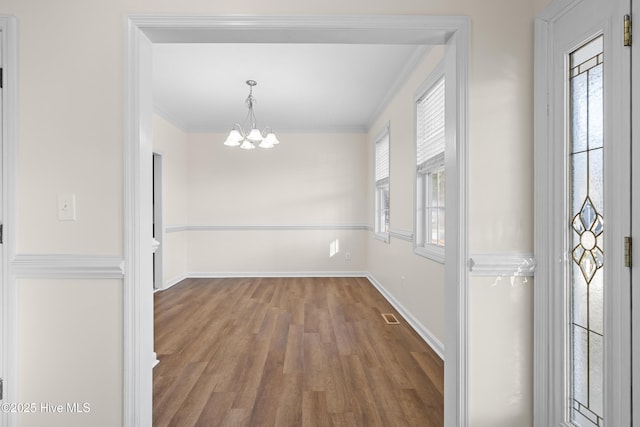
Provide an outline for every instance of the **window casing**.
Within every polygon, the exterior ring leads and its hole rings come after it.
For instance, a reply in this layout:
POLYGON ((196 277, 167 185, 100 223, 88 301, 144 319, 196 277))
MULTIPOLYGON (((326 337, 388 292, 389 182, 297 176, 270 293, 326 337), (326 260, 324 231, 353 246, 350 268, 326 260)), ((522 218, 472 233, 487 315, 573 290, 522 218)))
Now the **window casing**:
POLYGON ((415 253, 424 256, 439 262, 444 262, 445 232, 445 180, 446 176, 445 165, 445 79, 441 73, 433 76, 429 80, 425 90, 419 92, 416 98, 416 191, 415 204, 416 208, 415 231, 415 253))
POLYGON ((374 161, 375 169, 375 187, 374 226, 375 236, 380 239, 385 241, 389 241, 389 218, 390 210, 389 187, 390 165, 390 146, 389 129, 387 126, 383 133, 376 139, 375 146, 375 157, 374 161))

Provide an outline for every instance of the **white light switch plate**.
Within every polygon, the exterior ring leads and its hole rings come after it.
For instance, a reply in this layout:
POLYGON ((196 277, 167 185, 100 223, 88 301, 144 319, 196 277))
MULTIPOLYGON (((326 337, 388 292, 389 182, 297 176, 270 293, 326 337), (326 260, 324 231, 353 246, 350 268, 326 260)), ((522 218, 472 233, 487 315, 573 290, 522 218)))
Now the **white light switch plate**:
POLYGON ((76 219, 75 194, 59 194, 58 197, 58 219, 62 221, 75 221, 76 219))

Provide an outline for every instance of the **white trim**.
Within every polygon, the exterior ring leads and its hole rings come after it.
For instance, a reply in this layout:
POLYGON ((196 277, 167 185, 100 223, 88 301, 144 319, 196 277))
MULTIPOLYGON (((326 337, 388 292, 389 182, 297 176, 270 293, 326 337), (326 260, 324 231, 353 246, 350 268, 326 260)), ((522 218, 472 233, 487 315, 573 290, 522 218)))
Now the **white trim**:
POLYGON ((260 16, 188 17, 172 16, 129 16, 126 20, 124 119, 125 138, 124 157, 125 175, 124 236, 126 265, 124 304, 124 426, 151 425, 151 379, 152 356, 148 341, 153 335, 153 314, 147 314, 151 298, 149 250, 145 235, 151 216, 147 211, 143 188, 149 188, 150 173, 141 152, 145 150, 151 118, 146 116, 147 111, 152 114, 151 96, 146 95, 149 61, 150 42, 250 42, 258 40, 271 43, 304 42, 347 43, 375 43, 444 44, 448 71, 456 82, 456 90, 450 94, 455 110, 451 112, 455 129, 448 144, 449 169, 454 176, 447 176, 448 193, 454 200, 447 207, 447 262, 445 266, 445 281, 452 285, 446 287, 445 300, 447 348, 445 370, 445 427, 466 427, 468 415, 467 392, 468 387, 467 368, 467 213, 468 79, 470 40, 470 21, 469 17, 401 16, 260 16))
POLYGON ((289 271, 285 272, 269 271, 263 271, 261 272, 191 272, 187 274, 185 278, 255 278, 266 277, 271 278, 278 277, 295 278, 299 277, 303 278, 310 277, 367 277, 369 272, 361 271, 289 271))
POLYGON ((164 264, 165 242, 164 219, 165 206, 164 185, 164 155, 154 150, 152 156, 152 161, 153 179, 152 183, 153 189, 153 208, 152 212, 154 233, 152 247, 154 268, 153 277, 154 281, 153 285, 154 289, 160 287, 164 282, 164 264))
MULTIPOLYGON (((632 266, 640 266, 640 251, 637 246, 640 241, 640 236, 638 232, 640 225, 638 221, 633 218, 637 218, 640 211, 640 150, 636 148, 632 150, 631 168, 632 184, 632 228, 631 232, 632 240, 636 243, 636 249, 632 254, 632 266)), ((640 147, 640 55, 638 39, 636 36, 636 42, 632 44, 632 116, 631 120, 632 124, 632 147, 640 147)), ((632 390, 636 390, 632 394, 632 422, 638 423, 640 419, 640 374, 640 327, 632 327, 632 390)), ((631 286, 632 292, 631 300, 634 307, 638 307, 640 300, 640 276, 636 268, 632 274, 632 282, 631 286)), ((632 309, 631 325, 640 325, 640 310, 632 309)), ((640 1, 633 1, 631 17, 640 17, 640 1)))
POLYGON ((172 287, 186 279, 192 277, 187 274, 183 274, 175 277, 165 282, 162 288, 157 288, 156 291, 160 292, 168 289, 172 287))
POLYGON ((174 225, 165 227, 165 233, 169 233, 185 231, 334 231, 338 230, 361 231, 368 231, 370 226, 365 224, 330 224, 324 225, 320 224, 316 225, 298 225, 290 224, 274 225, 244 224, 233 225, 211 224, 195 224, 191 225, 174 225))
POLYGON ((169 226, 165 226, 164 232, 167 234, 172 233, 188 231, 190 226, 186 225, 171 225, 169 226))
MULTIPOLYGON (((386 136, 388 136, 389 137, 389 141, 390 143, 390 131, 391 123, 390 121, 386 121, 381 127, 379 131, 375 134, 375 136, 372 141, 374 148, 376 143, 386 136)), ((375 157, 375 151, 374 153, 374 159, 375 157)))
POLYGON ((399 15, 327 15, 287 16, 195 16, 133 15, 128 19, 154 43, 237 43, 241 42, 290 43, 294 40, 298 43, 305 43, 390 44, 422 44, 426 45, 445 44, 451 35, 468 23, 468 17, 450 16, 399 15))
POLYGON ((443 361, 444 359, 444 345, 423 325, 389 292, 384 287, 381 283, 376 280, 372 275, 369 274, 365 276, 371 283, 385 298, 399 313, 416 332, 434 351, 443 361))
POLYGON ((515 276, 534 276, 536 265, 535 257, 529 253, 478 253, 470 255, 469 264, 469 270, 472 275, 477 276, 504 276, 508 277, 515 276))
POLYGON ((389 233, 390 236, 398 239, 410 242, 413 242, 413 232, 408 230, 404 230, 400 229, 390 228, 389 233))
POLYGON ((415 254, 426 258, 441 264, 445 264, 445 247, 438 246, 431 244, 427 244, 423 246, 415 246, 415 235, 413 240, 414 246, 414 252, 415 254))
POLYGON ((374 233, 374 238, 379 241, 386 243, 390 243, 390 233, 374 233))
POLYGON ((13 275, 18 278, 23 278, 27 277, 32 278, 42 277, 53 278, 84 278, 107 279, 113 278, 121 280, 124 276, 124 262, 122 258, 117 256, 62 254, 17 254, 11 263, 13 275))
MULTIPOLYGON (((288 134, 295 135, 303 134, 308 135, 320 134, 324 135, 331 134, 366 134, 368 130, 365 126, 353 126, 345 125, 341 126, 335 125, 333 126, 328 126, 320 128, 300 128, 288 127, 282 128, 278 127, 278 135, 282 134, 284 135, 288 134)), ((218 128, 202 126, 191 126, 187 128, 186 133, 218 133, 225 134, 229 132, 229 128, 218 128)), ((174 125, 179 126, 174 123, 174 125)))
POLYGON ((153 356, 154 360, 153 367, 154 368, 160 363, 159 359, 157 357, 157 353, 155 352, 153 352, 153 356))
MULTIPOLYGON (((18 128, 18 22, 14 16, 0 16, 0 31, 2 35, 1 62, 3 70, 2 110, 2 136, 1 140, 2 158, 2 195, 1 218, 4 228, 4 242, 1 246, 2 258, 0 267, 1 307, 0 319, 2 324, 0 351, 0 367, 4 380, 4 402, 18 402, 18 338, 17 333, 18 315, 17 308, 18 302, 16 282, 13 273, 11 263, 15 253, 16 191, 18 128)), ((3 411, 0 415, 0 426, 17 426, 17 415, 3 411)))
POLYGON ((470 31, 470 19, 467 17, 460 23, 456 33, 447 40, 444 58, 448 82, 455 79, 455 90, 449 90, 445 97, 454 105, 454 109, 447 109, 448 123, 451 123, 452 129, 447 129, 447 141, 445 149, 445 161, 448 172, 446 182, 447 205, 446 210, 446 229, 447 243, 445 250, 445 310, 446 361, 445 366, 445 426, 467 427, 469 421, 468 398, 468 272, 466 268, 468 249, 468 141, 469 65, 471 38, 470 31))
POLYGON ((154 360, 153 351, 153 317, 151 235, 151 162, 152 122, 153 118, 151 65, 152 61, 151 44, 135 19, 125 17, 125 51, 124 124, 124 148, 123 152, 124 172, 124 225, 123 230, 124 256, 127 273, 124 277, 123 296, 123 427, 147 426, 152 424, 152 372, 154 360))

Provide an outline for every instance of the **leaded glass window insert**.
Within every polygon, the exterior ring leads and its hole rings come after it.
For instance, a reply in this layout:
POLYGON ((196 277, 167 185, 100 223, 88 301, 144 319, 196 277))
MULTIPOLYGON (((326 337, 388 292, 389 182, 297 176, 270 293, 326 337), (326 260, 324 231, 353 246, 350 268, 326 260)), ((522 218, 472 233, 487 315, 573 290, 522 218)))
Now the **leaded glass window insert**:
POLYGON ((603 293, 605 260, 604 255, 603 162, 604 158, 603 71, 603 36, 599 36, 570 54, 570 68, 569 72, 570 92, 569 116, 570 128, 570 166, 569 235, 571 264, 569 293, 570 297, 569 329, 570 351, 569 357, 570 397, 570 420, 579 427, 604 426, 603 414, 604 400, 604 298, 603 293))

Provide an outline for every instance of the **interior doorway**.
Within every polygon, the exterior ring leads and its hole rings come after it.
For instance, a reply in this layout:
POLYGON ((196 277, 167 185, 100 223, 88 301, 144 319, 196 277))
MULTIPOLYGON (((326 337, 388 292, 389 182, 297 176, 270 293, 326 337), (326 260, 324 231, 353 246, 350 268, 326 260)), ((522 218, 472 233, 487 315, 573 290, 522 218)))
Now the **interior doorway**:
POLYGON ((446 287, 445 296, 446 365, 445 370, 445 416, 447 426, 463 426, 467 424, 467 264, 467 116, 470 21, 465 17, 391 16, 341 17, 198 17, 138 16, 127 19, 125 61, 126 65, 125 152, 125 259, 128 269, 124 282, 124 372, 124 425, 151 425, 152 368, 155 358, 153 354, 153 306, 152 301, 153 263, 152 256, 153 240, 149 233, 153 216, 152 202, 152 87, 151 52, 153 43, 243 43, 251 42, 274 43, 394 43, 444 45, 449 58, 448 65, 451 78, 457 85, 452 97, 455 101, 452 123, 456 123, 454 142, 450 148, 453 155, 447 179, 448 195, 446 219, 448 241, 445 268, 445 281, 456 285, 446 287))

